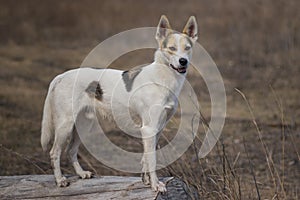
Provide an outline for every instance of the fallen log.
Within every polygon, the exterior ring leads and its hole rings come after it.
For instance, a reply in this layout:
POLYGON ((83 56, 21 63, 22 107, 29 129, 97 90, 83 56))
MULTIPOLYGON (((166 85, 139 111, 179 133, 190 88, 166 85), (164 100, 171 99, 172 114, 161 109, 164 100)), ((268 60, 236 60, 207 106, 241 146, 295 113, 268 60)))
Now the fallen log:
POLYGON ((152 191, 149 186, 145 186, 141 181, 141 177, 129 177, 113 176, 95 177, 91 179, 86 179, 84 180, 80 179, 76 176, 69 176, 70 186, 63 188, 58 188, 55 184, 53 175, 23 175, 21 176, 0 176, 0 199, 99 199, 104 200, 108 199, 137 200, 146 200, 150 199, 165 200, 165 199, 172 200, 198 199, 195 190, 189 187, 181 180, 177 178, 164 178, 160 180, 167 184, 167 192, 163 194, 152 191))

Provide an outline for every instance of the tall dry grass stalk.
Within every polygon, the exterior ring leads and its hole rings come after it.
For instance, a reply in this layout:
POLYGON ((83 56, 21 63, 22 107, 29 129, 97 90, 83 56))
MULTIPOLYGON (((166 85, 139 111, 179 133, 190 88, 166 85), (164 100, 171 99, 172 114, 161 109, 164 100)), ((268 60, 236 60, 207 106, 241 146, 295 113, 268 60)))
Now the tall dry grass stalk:
MULTIPOLYGON (((249 111, 252 118, 252 121, 255 126, 257 133, 265 154, 267 164, 268 164, 269 171, 271 175, 273 181, 275 193, 274 196, 277 196, 278 193, 277 188, 277 181, 278 181, 281 188, 281 191, 283 194, 284 199, 286 199, 286 195, 284 185, 284 147, 285 141, 283 136, 282 141, 282 160, 283 166, 282 170, 283 174, 283 177, 280 177, 279 173, 276 167, 272 158, 272 155, 270 151, 262 138, 262 135, 261 130, 258 125, 252 108, 248 100, 243 92, 236 88, 235 89, 242 97, 246 103, 249 111), (277 180, 276 178, 277 176, 277 180)), ((281 112, 281 118, 283 121, 283 112, 281 112)), ((280 111, 282 111, 282 106, 280 106, 280 111)), ((284 136, 284 129, 282 129, 283 133, 282 133, 284 136)))

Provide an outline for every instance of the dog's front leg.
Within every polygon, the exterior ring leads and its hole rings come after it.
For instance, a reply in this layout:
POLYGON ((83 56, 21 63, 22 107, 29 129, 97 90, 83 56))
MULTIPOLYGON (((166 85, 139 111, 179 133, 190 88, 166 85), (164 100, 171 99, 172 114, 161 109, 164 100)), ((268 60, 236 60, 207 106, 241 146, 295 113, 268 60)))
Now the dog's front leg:
POLYGON ((157 129, 148 126, 144 126, 141 130, 142 136, 143 137, 144 155, 142 160, 143 164, 143 173, 147 176, 146 172, 147 174, 148 172, 150 176, 150 180, 151 188, 155 191, 165 192, 166 190, 165 184, 159 181, 155 171, 156 169, 156 135, 158 131, 157 129))
MULTIPOLYGON (((142 180, 145 185, 150 185, 150 176, 148 166, 146 162, 145 161, 145 157, 144 154, 141 161, 142 167, 142 180)), ((158 146, 158 141, 160 136, 162 132, 161 130, 157 135, 156 133, 156 149, 157 149, 161 148, 158 146)))

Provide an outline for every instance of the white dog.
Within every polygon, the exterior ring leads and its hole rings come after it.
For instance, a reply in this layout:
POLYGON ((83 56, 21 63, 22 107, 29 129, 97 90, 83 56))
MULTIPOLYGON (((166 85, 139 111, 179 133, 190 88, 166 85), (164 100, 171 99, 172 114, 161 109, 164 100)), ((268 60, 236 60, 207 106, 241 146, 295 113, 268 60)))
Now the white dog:
POLYGON ((177 98, 184 83, 188 66, 191 59, 192 47, 197 39, 197 24, 194 16, 190 17, 182 33, 172 31, 167 18, 162 15, 157 28, 156 38, 159 47, 155 53, 155 58, 152 64, 139 68, 134 68, 127 71, 123 71, 110 69, 102 69, 82 68, 68 71, 58 76, 51 82, 45 102, 43 116, 42 125, 41 144, 45 151, 53 136, 54 140, 50 155, 51 160, 57 185, 63 187, 67 186, 68 182, 62 174, 60 167, 60 157, 63 149, 66 145, 68 138, 71 140, 68 149, 68 155, 77 174, 82 178, 91 178, 92 173, 88 171, 83 170, 77 160, 77 154, 79 146, 81 142, 75 127, 75 121, 80 124, 80 118, 88 114, 82 115, 90 109, 95 109, 97 113, 103 116, 112 115, 111 106, 112 100, 121 103, 117 110, 121 113, 129 109, 137 115, 141 120, 141 124, 139 130, 143 139, 144 152, 142 160, 143 182, 146 184, 151 184, 153 190, 162 192, 166 191, 165 183, 160 182, 156 174, 156 146, 159 135, 166 124, 176 111, 177 107, 177 98), (130 95, 131 100, 131 104, 124 102, 130 95), (138 90, 140 85, 145 85, 143 89, 138 90), (76 88, 74 86, 75 78, 77 82, 76 88), (74 101, 76 106, 71 106, 74 101), (76 78, 79 72, 80 74, 79 78, 76 78), (113 95, 113 91, 118 95, 113 95))

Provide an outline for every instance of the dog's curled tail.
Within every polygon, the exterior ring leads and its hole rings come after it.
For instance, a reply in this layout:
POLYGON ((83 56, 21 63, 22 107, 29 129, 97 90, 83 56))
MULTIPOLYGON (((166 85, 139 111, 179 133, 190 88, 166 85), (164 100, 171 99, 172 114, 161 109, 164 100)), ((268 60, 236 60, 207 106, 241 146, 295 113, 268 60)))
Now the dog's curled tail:
POLYGON ((52 101, 53 89, 54 81, 50 84, 49 88, 48 93, 45 100, 43 114, 41 128, 41 145, 44 152, 48 150, 48 146, 54 134, 54 130, 53 125, 54 127, 53 121, 51 101, 52 101))

